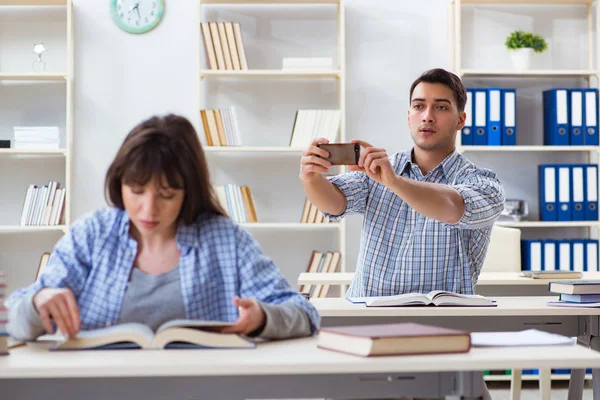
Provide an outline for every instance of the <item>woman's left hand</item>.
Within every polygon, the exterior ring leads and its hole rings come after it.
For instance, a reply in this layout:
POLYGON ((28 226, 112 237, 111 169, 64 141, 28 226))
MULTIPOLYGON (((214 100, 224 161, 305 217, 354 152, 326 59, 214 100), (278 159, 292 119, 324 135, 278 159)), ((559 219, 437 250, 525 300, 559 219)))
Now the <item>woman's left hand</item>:
POLYGON ((249 298, 240 298, 234 295, 233 300, 234 305, 238 307, 239 312, 239 316, 236 322, 232 326, 226 327, 221 330, 221 333, 228 333, 249 334, 264 326, 266 321, 266 316, 257 300, 249 298))

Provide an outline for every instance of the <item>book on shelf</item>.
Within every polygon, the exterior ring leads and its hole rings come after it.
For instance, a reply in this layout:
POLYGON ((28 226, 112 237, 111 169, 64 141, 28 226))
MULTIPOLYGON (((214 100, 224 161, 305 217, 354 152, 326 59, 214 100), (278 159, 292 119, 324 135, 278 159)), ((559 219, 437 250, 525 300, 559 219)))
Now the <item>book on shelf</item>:
POLYGON ((347 299, 353 303, 363 303, 368 307, 405 306, 460 306, 483 307, 493 307, 497 304, 492 300, 480 295, 470 295, 444 291, 432 291, 428 293, 410 293, 388 296, 358 297, 348 297, 347 299))
POLYGON ((330 223, 331 221, 327 218, 306 198, 305 200, 300 222, 303 223, 330 223))
POLYGON ((31 183, 26 192, 19 224, 22 226, 52 226, 61 225, 64 214, 66 188, 60 187, 60 183, 50 180, 47 184, 39 186, 31 183))
POLYGON ((241 138, 235 110, 235 107, 230 107, 225 109, 205 110, 201 110, 200 112, 207 145, 210 146, 242 146, 241 138))
POLYGON ((239 223, 249 223, 258 222, 258 220, 255 205, 251 191, 248 186, 241 186, 233 184, 228 184, 224 185, 216 185, 214 186, 217 197, 222 207, 226 211, 230 218, 239 223))
POLYGON ((51 254, 50 252, 44 252, 41 257, 35 277, 35 281, 37 281, 37 280, 47 264, 51 254))
POLYGON ((593 303, 600 302, 600 294, 565 294, 563 293, 559 295, 559 300, 562 301, 577 303, 593 303))
MULTIPOLYGON (((310 259, 307 266, 306 272, 313 273, 332 273, 336 272, 340 264, 341 258, 341 253, 338 251, 328 251, 324 253, 314 250, 311 255, 310 259)), ((314 285, 310 284, 301 285, 299 291, 309 295, 309 297, 319 297, 323 298, 327 296, 330 288, 330 284, 318 284, 314 285)))
POLYGON ((578 279, 583 276, 582 272, 574 271, 522 271, 521 276, 530 278, 535 279, 578 279))
POLYGON ((13 129, 14 133, 13 148, 24 150, 55 150, 59 149, 60 143, 60 137, 59 128, 55 126, 14 126, 13 129))
POLYGON ((600 294, 600 281, 560 281, 556 282, 549 282, 549 292, 560 294, 576 294, 580 295, 587 294, 600 294))
POLYGON ((201 25, 202 34, 209 66, 210 70, 248 70, 248 65, 242 35, 240 24, 232 22, 202 22, 201 25))
POLYGON ((304 148, 310 145, 315 138, 319 137, 323 137, 327 139, 332 143, 336 141, 341 123, 341 110, 297 110, 293 126, 290 141, 290 147, 297 148, 304 148))
POLYGON ((155 333, 149 326, 139 323, 126 323, 99 329, 79 332, 74 339, 65 338, 61 340, 47 340, 40 338, 37 342, 32 343, 32 347, 41 348, 46 348, 50 350, 133 349, 137 348, 148 349, 207 348, 254 348, 256 344, 236 334, 225 334, 216 332, 220 328, 232 325, 231 323, 210 321, 186 320, 174 320, 162 324, 155 333))
POLYGON ((362 356, 408 355, 421 354, 463 353, 469 351, 471 347, 471 337, 470 332, 415 323, 397 323, 393 324, 363 325, 324 328, 320 329, 318 337, 318 347, 324 349, 362 356))

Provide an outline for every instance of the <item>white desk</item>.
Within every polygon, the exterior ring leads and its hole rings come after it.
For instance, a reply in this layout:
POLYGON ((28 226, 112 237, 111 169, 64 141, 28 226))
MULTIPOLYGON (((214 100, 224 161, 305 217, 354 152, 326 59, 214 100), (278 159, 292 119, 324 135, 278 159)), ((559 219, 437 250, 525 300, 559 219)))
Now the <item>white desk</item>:
MULTIPOLYGON (((385 323, 409 321, 471 331, 515 331, 533 328, 567 336, 578 337, 579 343, 590 347, 594 350, 600 351, 600 309, 553 307, 547 306, 545 302, 556 297, 544 297, 526 296, 524 297, 496 297, 498 307, 367 307, 363 304, 353 304, 343 298, 319 298, 311 299, 311 303, 318 309, 322 317, 322 326, 330 326, 385 323)), ((571 375, 569 400, 581 399, 585 374, 585 370, 574 370, 571 375)), ((593 369, 594 398, 600 399, 600 370, 593 369)))
POLYGON ((315 337, 302 339, 261 344, 254 350, 204 350, 51 352, 35 351, 25 348, 14 349, 8 357, 0 357, 0 394, 20 400, 37 399, 68 399, 83 398, 87 400, 104 399, 217 399, 268 398, 385 398, 404 396, 438 397, 446 395, 464 395, 463 399, 470 399, 482 395, 481 371, 488 369, 533 368, 569 368, 600 367, 600 354, 580 346, 509 348, 476 348, 465 354, 364 358, 317 349, 315 337))

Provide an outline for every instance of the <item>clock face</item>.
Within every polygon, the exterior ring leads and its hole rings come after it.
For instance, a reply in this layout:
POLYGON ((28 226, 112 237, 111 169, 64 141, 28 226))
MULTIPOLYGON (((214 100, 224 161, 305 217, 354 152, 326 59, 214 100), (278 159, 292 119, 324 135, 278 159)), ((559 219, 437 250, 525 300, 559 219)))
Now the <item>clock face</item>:
POLYGON ((147 32, 154 28, 160 21, 164 13, 164 0, 110 0, 110 9, 111 15, 115 23, 123 30, 130 33, 134 33, 138 34, 147 32))

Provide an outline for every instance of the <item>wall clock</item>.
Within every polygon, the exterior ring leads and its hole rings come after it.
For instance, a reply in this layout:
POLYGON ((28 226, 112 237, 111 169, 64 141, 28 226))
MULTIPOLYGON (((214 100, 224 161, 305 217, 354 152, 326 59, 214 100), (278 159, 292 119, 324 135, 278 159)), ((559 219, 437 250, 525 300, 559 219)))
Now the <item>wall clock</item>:
POLYGON ((110 12, 114 21, 118 27, 127 32, 135 34, 140 34, 148 32, 158 25, 162 18, 164 13, 164 0, 110 0, 110 12))

